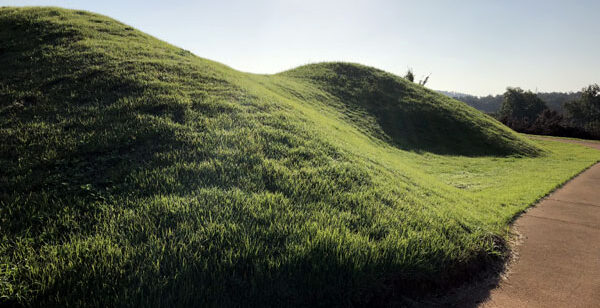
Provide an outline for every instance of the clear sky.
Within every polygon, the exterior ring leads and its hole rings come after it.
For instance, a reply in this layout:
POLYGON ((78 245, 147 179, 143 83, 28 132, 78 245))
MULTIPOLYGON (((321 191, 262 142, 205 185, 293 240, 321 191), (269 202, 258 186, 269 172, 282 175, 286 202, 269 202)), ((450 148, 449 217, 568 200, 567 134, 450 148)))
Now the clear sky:
POLYGON ((479 95, 502 93, 508 85, 541 91, 574 91, 592 83, 600 83, 600 1, 530 1, 526 0, 470 1, 378 1, 276 0, 236 1, 220 0, 200 1, 179 0, 161 1, 150 0, 140 1, 112 0, 88 1, 0 0, 0 5, 48 5, 88 10, 110 16, 168 42, 191 51, 199 56, 220 62, 239 70, 257 73, 274 73, 308 63, 334 60, 356 62, 377 67, 402 76, 410 66, 418 78, 431 73, 428 87, 443 90, 451 90, 479 95))

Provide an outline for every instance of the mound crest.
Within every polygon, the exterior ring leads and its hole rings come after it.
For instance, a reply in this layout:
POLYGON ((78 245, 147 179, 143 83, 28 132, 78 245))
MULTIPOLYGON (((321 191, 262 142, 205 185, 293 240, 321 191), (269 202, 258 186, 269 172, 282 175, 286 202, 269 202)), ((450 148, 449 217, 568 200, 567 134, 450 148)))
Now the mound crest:
POLYGON ((362 125, 361 117, 366 115, 375 118, 378 127, 370 130, 383 140, 389 141, 402 149, 409 150, 473 156, 486 155, 530 155, 538 153, 538 149, 492 118, 462 103, 432 91, 399 77, 377 69, 357 64, 345 63, 321 63, 303 66, 281 74, 310 81, 336 98, 346 110, 351 120, 362 125))

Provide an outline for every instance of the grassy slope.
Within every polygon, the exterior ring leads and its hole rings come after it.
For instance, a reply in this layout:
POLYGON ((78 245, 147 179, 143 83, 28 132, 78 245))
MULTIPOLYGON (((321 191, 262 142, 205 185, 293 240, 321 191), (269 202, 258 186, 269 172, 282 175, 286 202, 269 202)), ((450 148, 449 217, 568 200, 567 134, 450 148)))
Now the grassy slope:
POLYGON ((0 9, 0 169, 0 300, 25 303, 129 305, 165 304, 362 304, 430 289, 460 277, 462 271, 502 253, 496 236, 505 234, 508 221, 537 199, 599 158, 592 149, 543 141, 527 141, 474 109, 378 70, 357 65, 333 63, 313 65, 271 76, 241 73, 155 39, 114 20, 94 14, 50 8, 0 9))

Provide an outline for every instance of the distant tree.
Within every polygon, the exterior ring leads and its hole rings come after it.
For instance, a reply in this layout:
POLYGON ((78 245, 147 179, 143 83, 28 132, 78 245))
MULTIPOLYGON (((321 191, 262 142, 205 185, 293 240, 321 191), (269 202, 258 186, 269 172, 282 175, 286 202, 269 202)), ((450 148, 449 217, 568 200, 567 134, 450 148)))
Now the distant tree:
POLYGON ((549 92, 547 93, 536 93, 536 95, 542 99, 547 105, 549 109, 555 110, 561 113, 564 111, 563 106, 566 102, 572 101, 577 99, 581 96, 581 92, 549 92))
POLYGON ((600 87, 598 84, 594 84, 582 89, 581 95, 579 99, 565 103, 564 108, 571 123, 576 126, 582 128, 596 136, 600 136, 600 87))
POLYGON ((534 93, 530 91, 525 91, 519 88, 507 88, 507 90, 504 94, 504 99, 498 115, 503 122, 508 121, 521 123, 526 126, 534 121, 547 107, 544 101, 543 101, 534 93))
POLYGON ((503 95, 497 95, 493 96, 491 95, 479 97, 470 95, 466 95, 464 96, 458 97, 455 99, 462 101, 475 108, 486 113, 494 113, 498 112, 502 104, 503 100, 503 95))
POLYGON ((406 76, 405 74, 404 78, 411 82, 414 82, 414 75, 412 69, 409 68, 407 71, 406 76))
POLYGON ((491 115, 514 130, 527 133, 571 137, 591 139, 600 139, 600 86, 594 84, 585 88, 580 92, 564 92, 534 93, 516 88, 510 88, 502 95, 480 97, 468 95, 460 95, 455 98, 491 115))
POLYGON ((537 117, 532 125, 527 129, 529 133, 545 135, 560 135, 564 134, 563 116, 554 110, 548 109, 544 109, 541 114, 537 117))
MULTIPOLYGON (((497 95, 493 96, 491 95, 478 97, 470 95, 463 95, 454 97, 455 99, 460 100, 475 108, 487 113, 494 113, 499 111, 504 99, 503 95, 497 95)), ((564 113, 564 103, 575 100, 579 98, 582 92, 549 92, 547 93, 535 93, 539 98, 544 101, 549 109, 557 111, 560 113, 564 113)))

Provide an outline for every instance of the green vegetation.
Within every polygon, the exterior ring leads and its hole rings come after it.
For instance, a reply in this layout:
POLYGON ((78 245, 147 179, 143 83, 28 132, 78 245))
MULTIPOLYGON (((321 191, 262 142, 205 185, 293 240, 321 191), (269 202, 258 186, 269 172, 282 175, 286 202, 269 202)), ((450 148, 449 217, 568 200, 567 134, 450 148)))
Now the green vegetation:
POLYGON ((550 110, 544 101, 537 95, 529 91, 524 91, 518 88, 508 88, 504 96, 504 100, 501 108, 497 115, 500 121, 516 131, 531 134, 586 138, 587 139, 600 139, 600 99, 600 87, 596 84, 583 89, 580 98, 576 100, 565 102, 564 107, 567 113, 561 114, 554 110, 550 110))
MULTIPOLYGON (((486 113, 491 114, 497 113, 500 109, 504 100, 504 94, 481 96, 475 96, 467 94, 455 92, 439 91, 439 92, 456 99, 462 101, 475 108, 486 113)), ((562 113, 564 105, 568 102, 576 100, 581 96, 581 92, 536 92, 537 97, 544 101, 550 110, 562 113)))
POLYGON ((578 100, 570 101, 564 105, 572 125, 581 129, 597 139, 600 139, 600 85, 594 84, 582 89, 581 96, 578 100))
POLYGON ((522 133, 591 139, 600 139, 600 86, 593 84, 575 93, 535 93, 517 88, 510 88, 502 95, 482 97, 476 97, 465 94, 439 91, 452 97, 453 95, 467 104, 496 117, 500 121, 514 130, 522 133))
POLYGON ((532 121, 538 117, 547 107, 545 103, 534 93, 530 91, 525 91, 519 88, 508 88, 504 95, 504 101, 498 114, 499 118, 507 118, 522 121, 532 121))
POLYGON ((85 12, 50 8, 1 8, 0 13, 0 233, 0 302, 35 305, 118 306, 216 305, 221 306, 276 305, 327 305, 372 304, 418 295, 463 279, 469 270, 478 269, 504 254, 502 239, 512 218, 545 194, 600 158, 597 152, 580 146, 528 140, 471 107, 379 70, 354 64, 330 63, 310 65, 275 75, 246 74, 195 56, 106 17, 85 12))
MULTIPOLYGON (((413 72, 412 69, 408 68, 407 72, 403 78, 411 82, 414 82, 414 77, 415 77, 413 72)), ((418 84, 422 86, 425 86, 429 79, 430 75, 426 75, 425 78, 419 81, 418 84)))

